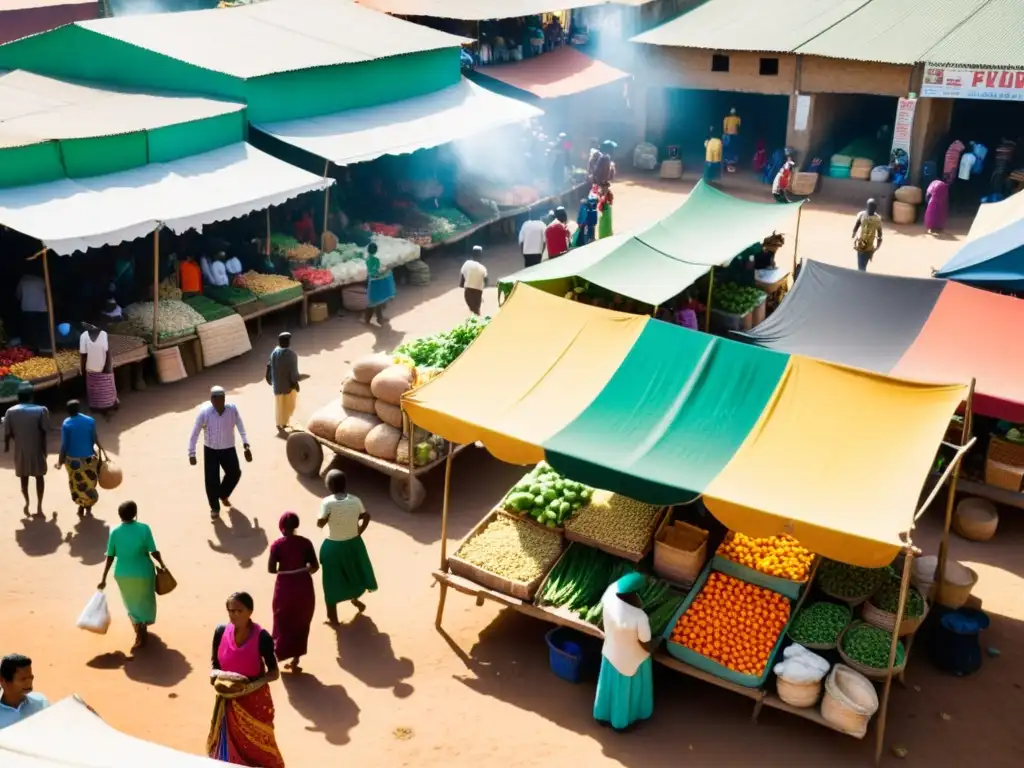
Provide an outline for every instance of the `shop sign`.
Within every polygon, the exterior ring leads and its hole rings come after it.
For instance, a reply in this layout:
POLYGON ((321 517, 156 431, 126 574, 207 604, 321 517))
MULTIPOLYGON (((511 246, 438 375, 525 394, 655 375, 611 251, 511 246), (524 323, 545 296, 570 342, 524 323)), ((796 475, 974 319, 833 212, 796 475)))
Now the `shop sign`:
POLYGON ((912 130, 917 100, 916 98, 899 98, 893 130, 893 139, 891 151, 902 149, 909 158, 911 143, 912 130))
POLYGON ((954 68, 931 64, 926 64, 921 90, 921 97, 1016 101, 1024 101, 1024 69, 998 69, 954 68))

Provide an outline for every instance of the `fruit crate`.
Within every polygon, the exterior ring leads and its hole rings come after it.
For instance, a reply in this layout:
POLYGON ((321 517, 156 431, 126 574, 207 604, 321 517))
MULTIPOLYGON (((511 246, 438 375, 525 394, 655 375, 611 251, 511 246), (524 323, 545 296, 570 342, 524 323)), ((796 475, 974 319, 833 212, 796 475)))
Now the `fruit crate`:
POLYGON ((716 553, 711 562, 712 569, 737 578, 743 581, 763 587, 782 594, 792 600, 799 599, 805 588, 811 583, 819 558, 814 558, 807 581, 799 582, 766 574, 724 557, 716 553))

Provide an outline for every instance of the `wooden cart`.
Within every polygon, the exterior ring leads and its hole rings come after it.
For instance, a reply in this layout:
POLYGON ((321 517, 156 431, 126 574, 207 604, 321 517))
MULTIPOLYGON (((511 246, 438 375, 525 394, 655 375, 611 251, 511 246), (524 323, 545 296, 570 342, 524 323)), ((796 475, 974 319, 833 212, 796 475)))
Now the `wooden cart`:
MULTIPOLYGON (((411 512, 421 506, 426 497, 426 489, 418 477, 445 463, 447 454, 419 467, 413 465, 413 451, 410 449, 410 463, 404 464, 387 461, 322 438, 305 431, 295 431, 287 438, 286 451, 289 463, 297 473, 312 476, 319 474, 324 459, 324 448, 343 458, 351 460, 389 476, 390 480, 390 495, 394 502, 405 511, 411 512)), ((454 456, 468 446, 463 445, 449 446, 449 450, 454 456)))

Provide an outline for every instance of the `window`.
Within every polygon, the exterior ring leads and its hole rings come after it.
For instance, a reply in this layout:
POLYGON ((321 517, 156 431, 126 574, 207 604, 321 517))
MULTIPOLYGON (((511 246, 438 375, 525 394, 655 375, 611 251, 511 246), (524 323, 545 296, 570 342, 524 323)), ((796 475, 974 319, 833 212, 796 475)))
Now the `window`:
POLYGON ((730 72, 730 59, 729 55, 719 54, 713 54, 712 58, 711 67, 711 72, 730 72))
POLYGON ((779 58, 760 58, 759 65, 759 74, 765 76, 777 76, 779 73, 779 58))

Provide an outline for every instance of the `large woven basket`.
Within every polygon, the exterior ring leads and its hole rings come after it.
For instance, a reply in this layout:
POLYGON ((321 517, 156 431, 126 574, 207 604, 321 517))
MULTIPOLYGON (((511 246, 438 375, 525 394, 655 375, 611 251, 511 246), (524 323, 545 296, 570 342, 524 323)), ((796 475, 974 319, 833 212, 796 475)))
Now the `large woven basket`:
POLYGON ((153 356, 156 362, 157 376, 160 383, 170 383, 184 379, 187 375, 179 347, 175 346, 167 349, 157 349, 153 351, 153 356))
POLYGON ((873 684, 856 671, 842 664, 836 664, 825 680, 825 692, 822 699, 820 711, 823 718, 834 726, 855 737, 862 738, 866 733, 868 723, 878 708, 879 704, 877 693, 873 684))
MULTIPOLYGON (((872 680, 885 680, 886 676, 886 669, 867 666, 849 657, 843 650, 843 639, 846 633, 853 627, 857 626, 860 622, 855 621, 848 625, 839 636, 837 644, 837 650, 844 664, 845 664, 865 677, 872 680)), ((906 650, 904 646, 904 656, 902 664, 895 664, 892 669, 893 676, 899 674, 905 667, 907 659, 906 650)))
POLYGON ((892 208, 892 219, 894 223, 901 224, 912 224, 916 221, 917 211, 916 206, 912 204, 898 201, 894 201, 892 208))
MULTIPOLYGON (((891 633, 895 626, 896 618, 895 614, 881 609, 874 605, 869 600, 862 605, 861 612, 861 618, 868 623, 886 630, 891 633)), ((920 617, 904 618, 900 625, 898 635, 902 637, 913 634, 923 623, 929 611, 929 606, 926 600, 924 610, 920 617)))
POLYGON ((954 518, 954 530, 963 537, 973 541, 981 542, 990 540, 995 534, 999 524, 999 515, 994 505, 989 500, 973 497, 961 499, 957 506, 954 518))
POLYGON ((791 682, 782 677, 776 676, 776 690, 779 697, 785 702, 795 707, 808 708, 816 704, 821 693, 822 686, 821 681, 805 683, 799 683, 791 682))
MULTIPOLYGON (((942 605, 955 610, 963 606, 967 601, 978 579, 978 575, 973 569, 951 560, 947 560, 945 571, 945 580, 934 599, 942 605)), ((930 555, 914 559, 911 576, 912 585, 926 598, 931 598, 936 581, 937 557, 930 555)))
POLYGON ((922 189, 919 187, 906 185, 895 190, 894 195, 895 200, 904 203, 906 203, 917 206, 923 202, 924 196, 922 189))
POLYGON ((233 314, 227 317, 199 326, 197 331, 202 349, 204 366, 212 366, 251 351, 251 344, 244 320, 237 314, 233 314))

